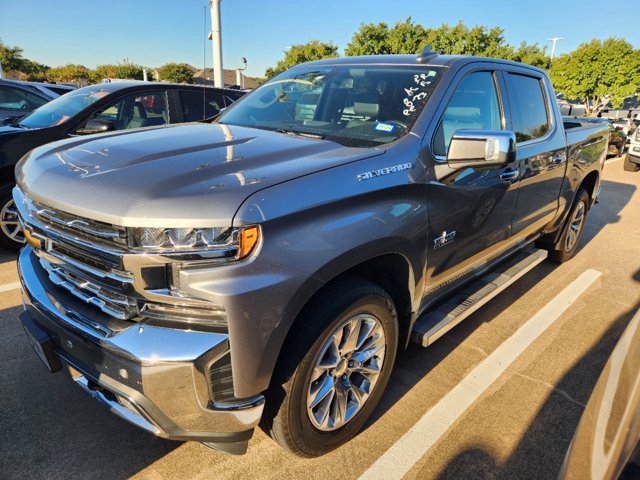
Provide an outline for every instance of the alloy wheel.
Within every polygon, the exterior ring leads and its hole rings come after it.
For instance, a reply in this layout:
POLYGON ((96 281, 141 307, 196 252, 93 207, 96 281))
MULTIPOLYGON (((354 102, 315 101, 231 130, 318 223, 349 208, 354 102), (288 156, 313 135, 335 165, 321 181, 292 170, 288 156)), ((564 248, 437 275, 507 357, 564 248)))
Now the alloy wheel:
POLYGON ((19 244, 24 244, 26 240, 19 222, 17 210, 13 199, 11 199, 3 206, 0 212, 0 229, 3 235, 4 235, 11 240, 19 244))
POLYGON ((344 426, 359 412, 367 401, 377 382, 385 357, 385 334, 381 322, 375 316, 368 314, 358 314, 339 325, 323 346, 315 360, 307 392, 307 413, 313 425, 321 431, 332 431, 344 426))
POLYGON ((580 202, 577 206, 571 218, 570 223, 565 239, 565 251, 570 252, 574 247, 579 239, 585 216, 585 206, 584 202, 580 202))

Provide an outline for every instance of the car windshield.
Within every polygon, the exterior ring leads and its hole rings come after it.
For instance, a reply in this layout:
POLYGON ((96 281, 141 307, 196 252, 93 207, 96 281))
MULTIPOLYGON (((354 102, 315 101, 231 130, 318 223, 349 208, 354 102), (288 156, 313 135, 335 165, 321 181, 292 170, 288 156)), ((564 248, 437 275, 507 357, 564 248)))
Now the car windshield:
POLYGON ((45 104, 19 120, 19 125, 28 128, 44 128, 62 124, 88 106, 99 100, 110 93, 99 85, 91 86, 69 92, 45 104))
POLYGON ((330 139, 346 146, 359 147, 369 147, 389 143, 408 133, 428 100, 441 74, 441 68, 418 65, 412 66, 388 66, 346 65, 317 67, 303 65, 291 69, 275 77, 228 109, 217 119, 219 123, 265 129, 288 134, 330 139))

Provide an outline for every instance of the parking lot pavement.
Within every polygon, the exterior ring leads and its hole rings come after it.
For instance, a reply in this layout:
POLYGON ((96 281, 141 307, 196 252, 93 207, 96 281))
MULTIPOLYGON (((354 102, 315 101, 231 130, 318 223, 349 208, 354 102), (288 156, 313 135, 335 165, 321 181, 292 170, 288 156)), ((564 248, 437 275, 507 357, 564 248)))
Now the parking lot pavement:
MULTIPOLYGON (((245 456, 236 457, 214 452, 199 444, 165 441, 141 432, 103 409, 64 377, 47 373, 25 340, 17 318, 20 308, 20 289, 13 288, 0 292, 0 389, 0 478, 119 478, 156 479, 191 478, 355 479, 363 475, 373 478, 443 479, 476 478, 556 478, 579 418, 611 350, 640 303, 640 175, 623 171, 619 159, 606 164, 600 203, 590 210, 580 250, 574 260, 559 266, 546 261, 426 350, 412 345, 399 358, 386 394, 367 427, 350 443, 319 459, 303 460, 283 452, 263 433, 257 430, 245 456), (405 456, 406 436, 411 433, 428 447, 405 456), (585 283, 557 306, 556 297, 586 275, 585 283), (382 477, 376 467, 386 459, 394 468, 382 477), (456 403, 468 394, 474 396, 468 405, 456 403), (504 351, 517 343, 517 349, 502 357, 504 351), (444 412, 437 419, 432 412, 444 412), (477 377, 479 372, 492 378, 477 377), (536 335, 522 336, 532 330, 536 335)), ((0 286, 17 283, 14 257, 0 254, 0 286)))

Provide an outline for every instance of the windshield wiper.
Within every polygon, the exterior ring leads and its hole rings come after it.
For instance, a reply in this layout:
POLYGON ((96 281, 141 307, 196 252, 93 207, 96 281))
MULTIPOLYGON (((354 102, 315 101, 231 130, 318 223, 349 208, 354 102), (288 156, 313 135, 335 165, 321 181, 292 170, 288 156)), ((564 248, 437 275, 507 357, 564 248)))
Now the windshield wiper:
POLYGON ((303 132, 279 128, 278 129, 274 129, 273 131, 278 133, 282 133, 294 136, 299 136, 308 138, 319 139, 323 139, 326 137, 323 135, 303 132))

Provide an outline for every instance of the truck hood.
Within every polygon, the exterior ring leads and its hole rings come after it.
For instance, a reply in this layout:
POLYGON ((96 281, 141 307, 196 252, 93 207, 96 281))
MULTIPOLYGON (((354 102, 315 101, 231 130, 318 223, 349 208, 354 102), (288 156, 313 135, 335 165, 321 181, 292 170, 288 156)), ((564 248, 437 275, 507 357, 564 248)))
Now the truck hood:
POLYGON ((30 198, 48 206, 80 216, 122 226, 155 227, 201 227, 230 225, 236 211, 248 196, 267 187, 295 178, 339 165, 384 153, 383 149, 346 147, 331 141, 308 138, 242 127, 214 124, 186 124, 181 125, 74 138, 56 142, 34 149, 16 168, 17 184, 30 198))

